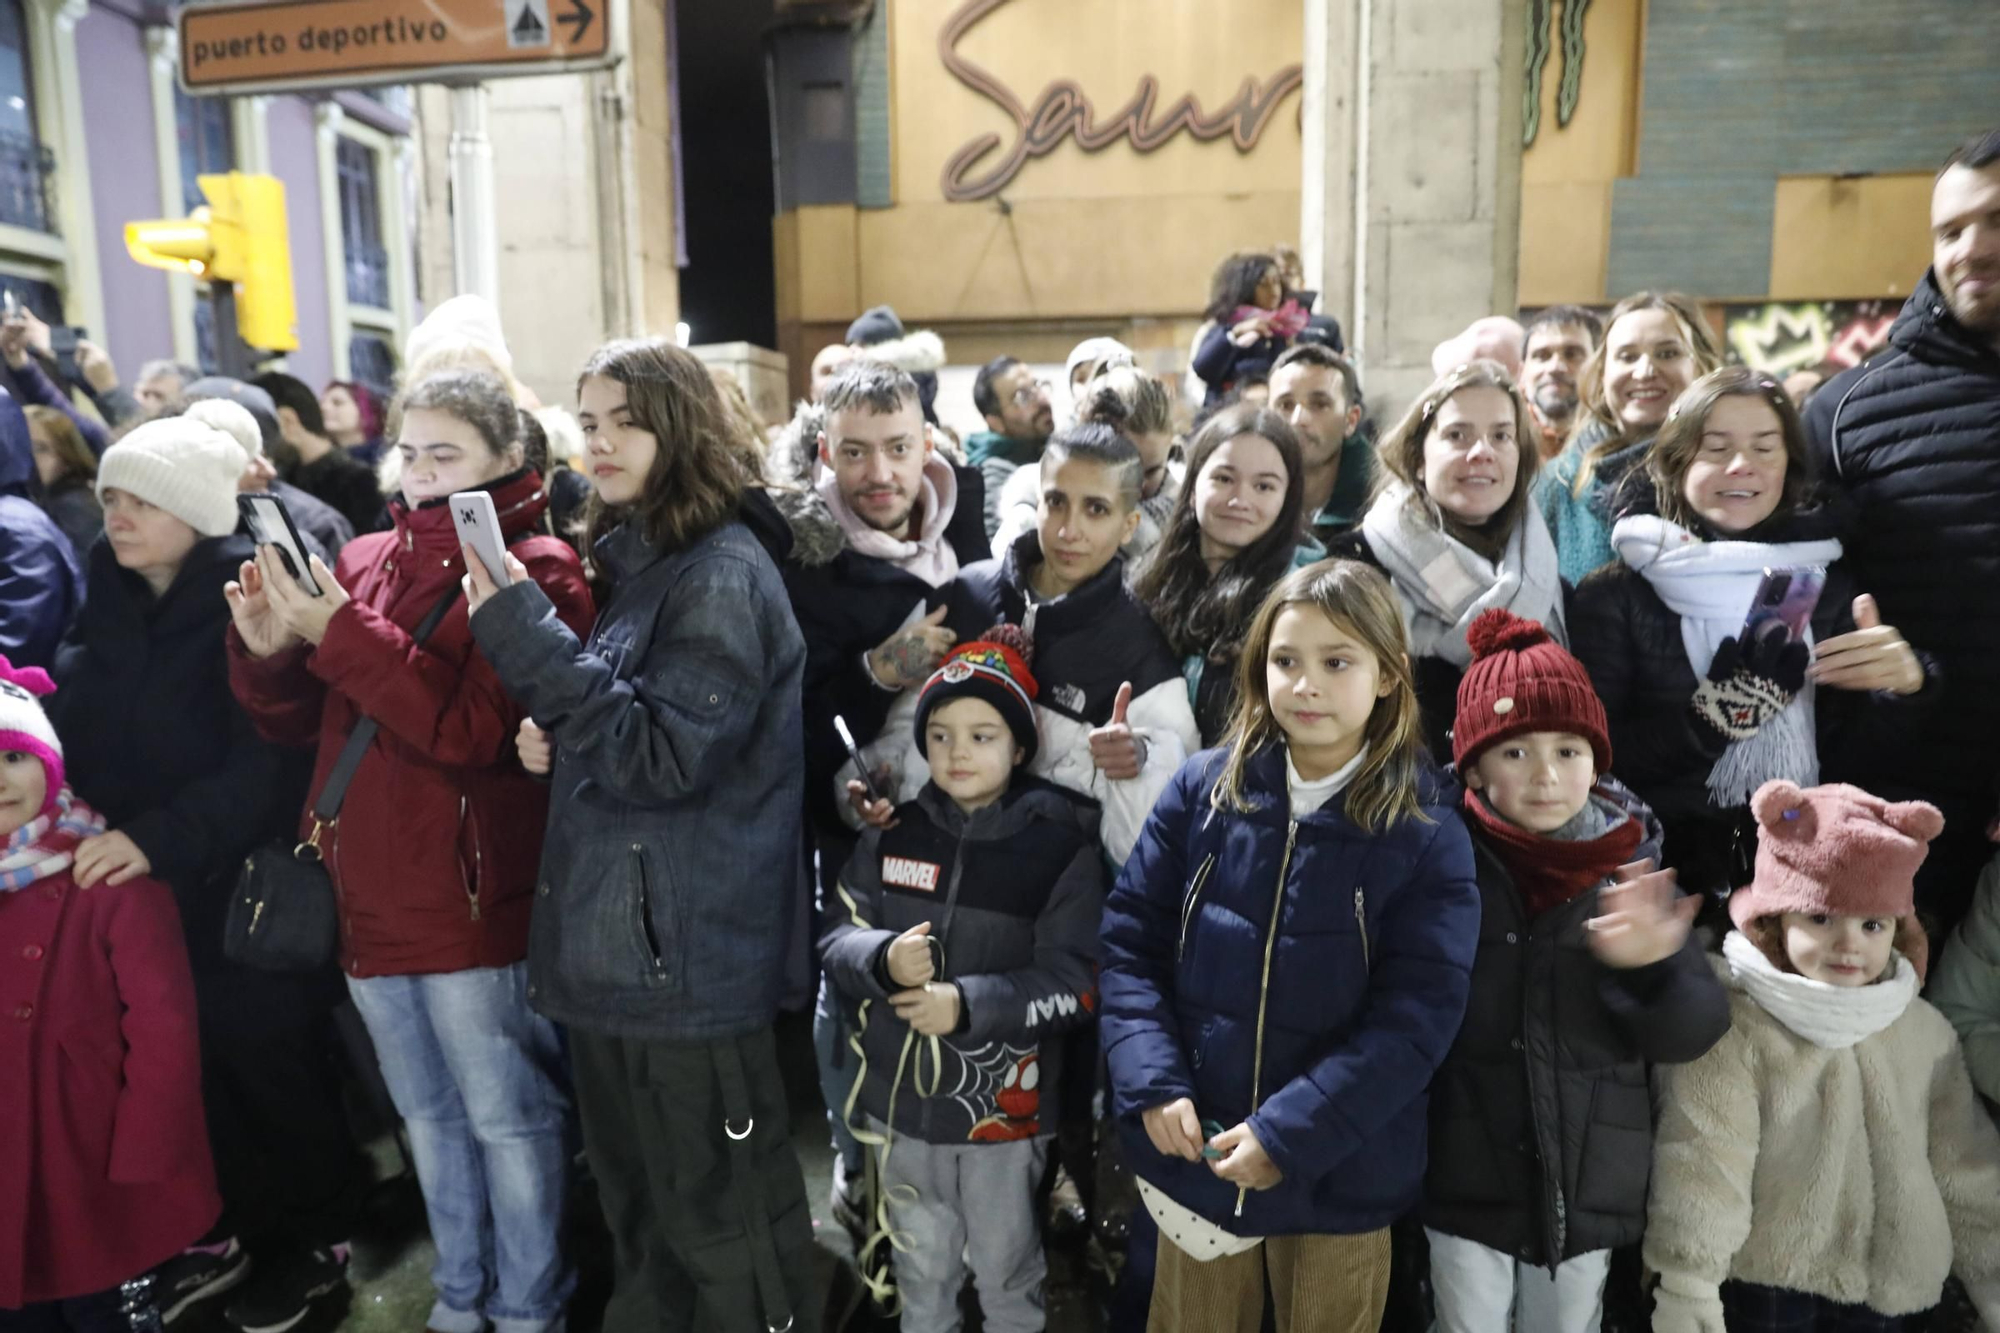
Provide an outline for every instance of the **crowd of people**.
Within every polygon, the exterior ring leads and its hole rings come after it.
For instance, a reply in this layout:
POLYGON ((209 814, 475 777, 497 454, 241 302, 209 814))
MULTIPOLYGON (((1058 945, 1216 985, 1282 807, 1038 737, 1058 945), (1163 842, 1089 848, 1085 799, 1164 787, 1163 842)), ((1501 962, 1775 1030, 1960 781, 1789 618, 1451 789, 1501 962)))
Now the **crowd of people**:
POLYGON ((2000 612, 2000 131, 1961 146, 1933 187, 1933 261, 1874 356, 1810 385, 1723 363, 1700 305, 1671 291, 1480 320, 1436 350, 1434 382, 1377 428, 1358 365, 1283 251, 1232 255, 1217 270, 1185 393, 1112 338, 1078 345, 1059 392, 1013 356, 981 367, 971 397, 987 428, 961 441, 935 418, 942 341, 878 308, 814 360, 811 398, 768 431, 736 385, 666 340, 612 341, 582 362, 573 409, 543 407, 515 377, 495 312, 471 296, 446 301, 412 335, 395 399, 270 371, 246 382, 151 362, 128 392, 95 346, 59 363, 31 313, 0 329, 0 1216, 0 1330, 145 1330, 212 1309, 243 1333, 286 1333, 342 1287, 368 1178, 342 1084, 378 1075, 405 1134, 436 1247, 434 1333, 559 1331, 578 1282, 564 1208, 587 1169, 612 1255, 608 1329, 775 1330, 839 1326, 809 1256, 815 1241, 775 1033, 780 1011, 810 1011, 835 1165, 832 1200, 874 1313, 921 1333, 958 1330, 968 1292, 994 1333, 1044 1329, 1052 1244, 1110 1255, 1104 1313, 1113 1329, 1493 1333, 2000 1328, 2000 703, 1988 685, 2000 612), (452 496, 490 497, 495 548, 464 546, 452 496), (298 530, 296 554, 254 523, 268 496, 298 530))

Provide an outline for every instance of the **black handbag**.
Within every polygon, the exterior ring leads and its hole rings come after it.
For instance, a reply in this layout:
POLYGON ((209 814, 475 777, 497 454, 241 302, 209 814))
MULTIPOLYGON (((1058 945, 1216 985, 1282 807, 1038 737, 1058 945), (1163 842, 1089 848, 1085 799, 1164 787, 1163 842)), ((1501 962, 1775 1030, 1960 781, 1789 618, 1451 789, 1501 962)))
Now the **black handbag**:
MULTIPOLYGON (((306 841, 291 846, 278 842, 253 850, 240 871, 224 925, 223 953, 231 962, 265 971, 292 972, 322 970, 336 959, 339 943, 339 917, 335 891, 319 845, 323 834, 336 825, 345 794, 380 725, 365 714, 357 721, 312 809, 313 829, 306 841)), ((413 633, 414 642, 420 644, 432 633, 461 593, 461 584, 454 582, 413 633)))

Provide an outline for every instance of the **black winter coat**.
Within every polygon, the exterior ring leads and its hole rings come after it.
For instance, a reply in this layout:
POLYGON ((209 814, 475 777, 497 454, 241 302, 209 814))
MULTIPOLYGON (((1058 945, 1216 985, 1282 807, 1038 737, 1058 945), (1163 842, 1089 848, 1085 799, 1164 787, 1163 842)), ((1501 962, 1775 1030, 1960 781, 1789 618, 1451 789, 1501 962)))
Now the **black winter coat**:
POLYGON ((1860 519, 1848 543, 1846 562, 1858 586, 1877 597, 1884 619, 1938 659, 1944 674, 1942 705, 1875 759, 1869 789, 1891 799, 1918 795, 1944 805, 1948 828, 1961 821, 1982 824, 1991 815, 1996 774, 2000 776, 2000 691, 1992 688, 1994 661, 2000 654, 2000 349, 1969 331, 1950 314, 1933 275, 1926 273, 1891 329, 1889 351, 1829 381, 1813 398, 1805 423, 1821 479, 1853 501, 1860 519))
MULTIPOLYGON (((1706 779, 1727 746, 1725 738, 1695 716, 1690 705, 1699 683, 1685 652, 1679 619, 1640 574, 1618 561, 1591 574, 1578 589, 1569 616, 1570 648, 1584 665, 1607 711, 1615 773, 1657 813, 1665 828, 1665 863, 1679 870, 1683 889, 1716 894, 1746 883, 1756 844, 1747 807, 1724 811, 1712 805, 1706 779)), ((1920 652, 1927 670, 1926 688, 1911 697, 1824 688, 1815 692, 1815 719, 1822 781, 1847 781, 1877 791, 1873 774, 1913 723, 1936 706, 1941 695, 1934 662, 1920 652)), ((1815 642, 1855 629, 1851 603, 1858 591, 1845 561, 1833 565, 1811 621, 1815 642)))
MULTIPOLYGON (((1473 848, 1483 911, 1466 1020, 1433 1083, 1430 1107, 1430 1155, 1422 1217, 1425 1225, 1542 1266, 1639 1240, 1644 1230, 1654 1128, 1647 1065, 1693 1061, 1719 1040, 1729 1026, 1728 1001, 1695 935, 1669 960, 1627 971, 1608 968, 1588 948, 1585 922, 1599 911, 1596 889, 1529 920, 1509 873, 1473 825, 1473 848)), ((1628 790, 1608 780, 1598 787, 1649 826, 1635 857, 1658 856, 1659 825, 1628 790)))
POLYGON ((1243 379, 1252 375, 1268 375, 1276 361, 1288 349, 1288 340, 1276 337, 1261 338, 1247 348, 1238 346, 1230 339, 1231 325, 1225 322, 1217 322, 1205 332, 1193 355, 1191 365, 1196 374, 1208 387, 1204 406, 1214 404, 1238 387, 1243 379))
POLYGON ((224 635, 231 620, 222 587, 254 553, 248 537, 205 538, 192 549, 174 583, 157 600, 140 577, 119 567, 108 542, 92 547, 85 607, 57 655, 49 714, 64 745, 67 777, 76 793, 135 843, 151 862, 153 876, 172 887, 184 926, 205 1020, 278 1022, 340 994, 340 975, 330 964, 322 977, 254 973, 228 962, 221 953, 223 924, 236 873, 250 850, 272 840, 294 841, 314 758, 312 749, 285 749, 263 741, 229 688, 224 635))

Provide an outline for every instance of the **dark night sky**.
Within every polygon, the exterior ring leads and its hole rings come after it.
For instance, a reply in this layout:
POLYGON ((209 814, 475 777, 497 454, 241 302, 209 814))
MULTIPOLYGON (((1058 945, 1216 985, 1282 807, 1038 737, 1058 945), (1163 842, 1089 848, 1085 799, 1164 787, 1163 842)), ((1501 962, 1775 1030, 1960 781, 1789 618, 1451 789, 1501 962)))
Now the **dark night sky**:
POLYGON ((681 272, 682 319, 691 325, 693 342, 703 344, 742 340, 775 347, 774 282, 772 269, 771 220, 774 209, 769 123, 761 35, 774 16, 773 0, 675 0, 688 267, 681 272))

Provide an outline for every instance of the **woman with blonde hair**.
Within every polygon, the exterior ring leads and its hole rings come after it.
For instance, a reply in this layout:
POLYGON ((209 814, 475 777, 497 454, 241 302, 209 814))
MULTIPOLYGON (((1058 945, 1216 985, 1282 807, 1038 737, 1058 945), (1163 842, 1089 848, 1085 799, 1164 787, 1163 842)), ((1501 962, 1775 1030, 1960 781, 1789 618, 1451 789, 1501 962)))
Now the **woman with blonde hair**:
POLYGON ((1535 497, 1558 548, 1562 575, 1573 584, 1614 558, 1610 531, 1624 502, 1623 483, 1642 466, 1652 440, 1678 396, 1697 379, 1721 366, 1721 351, 1703 314, 1690 298, 1675 292, 1641 291, 1617 303, 1607 320, 1605 335, 1585 365, 1579 381, 1580 400, 1570 441, 1552 464, 1535 497))

